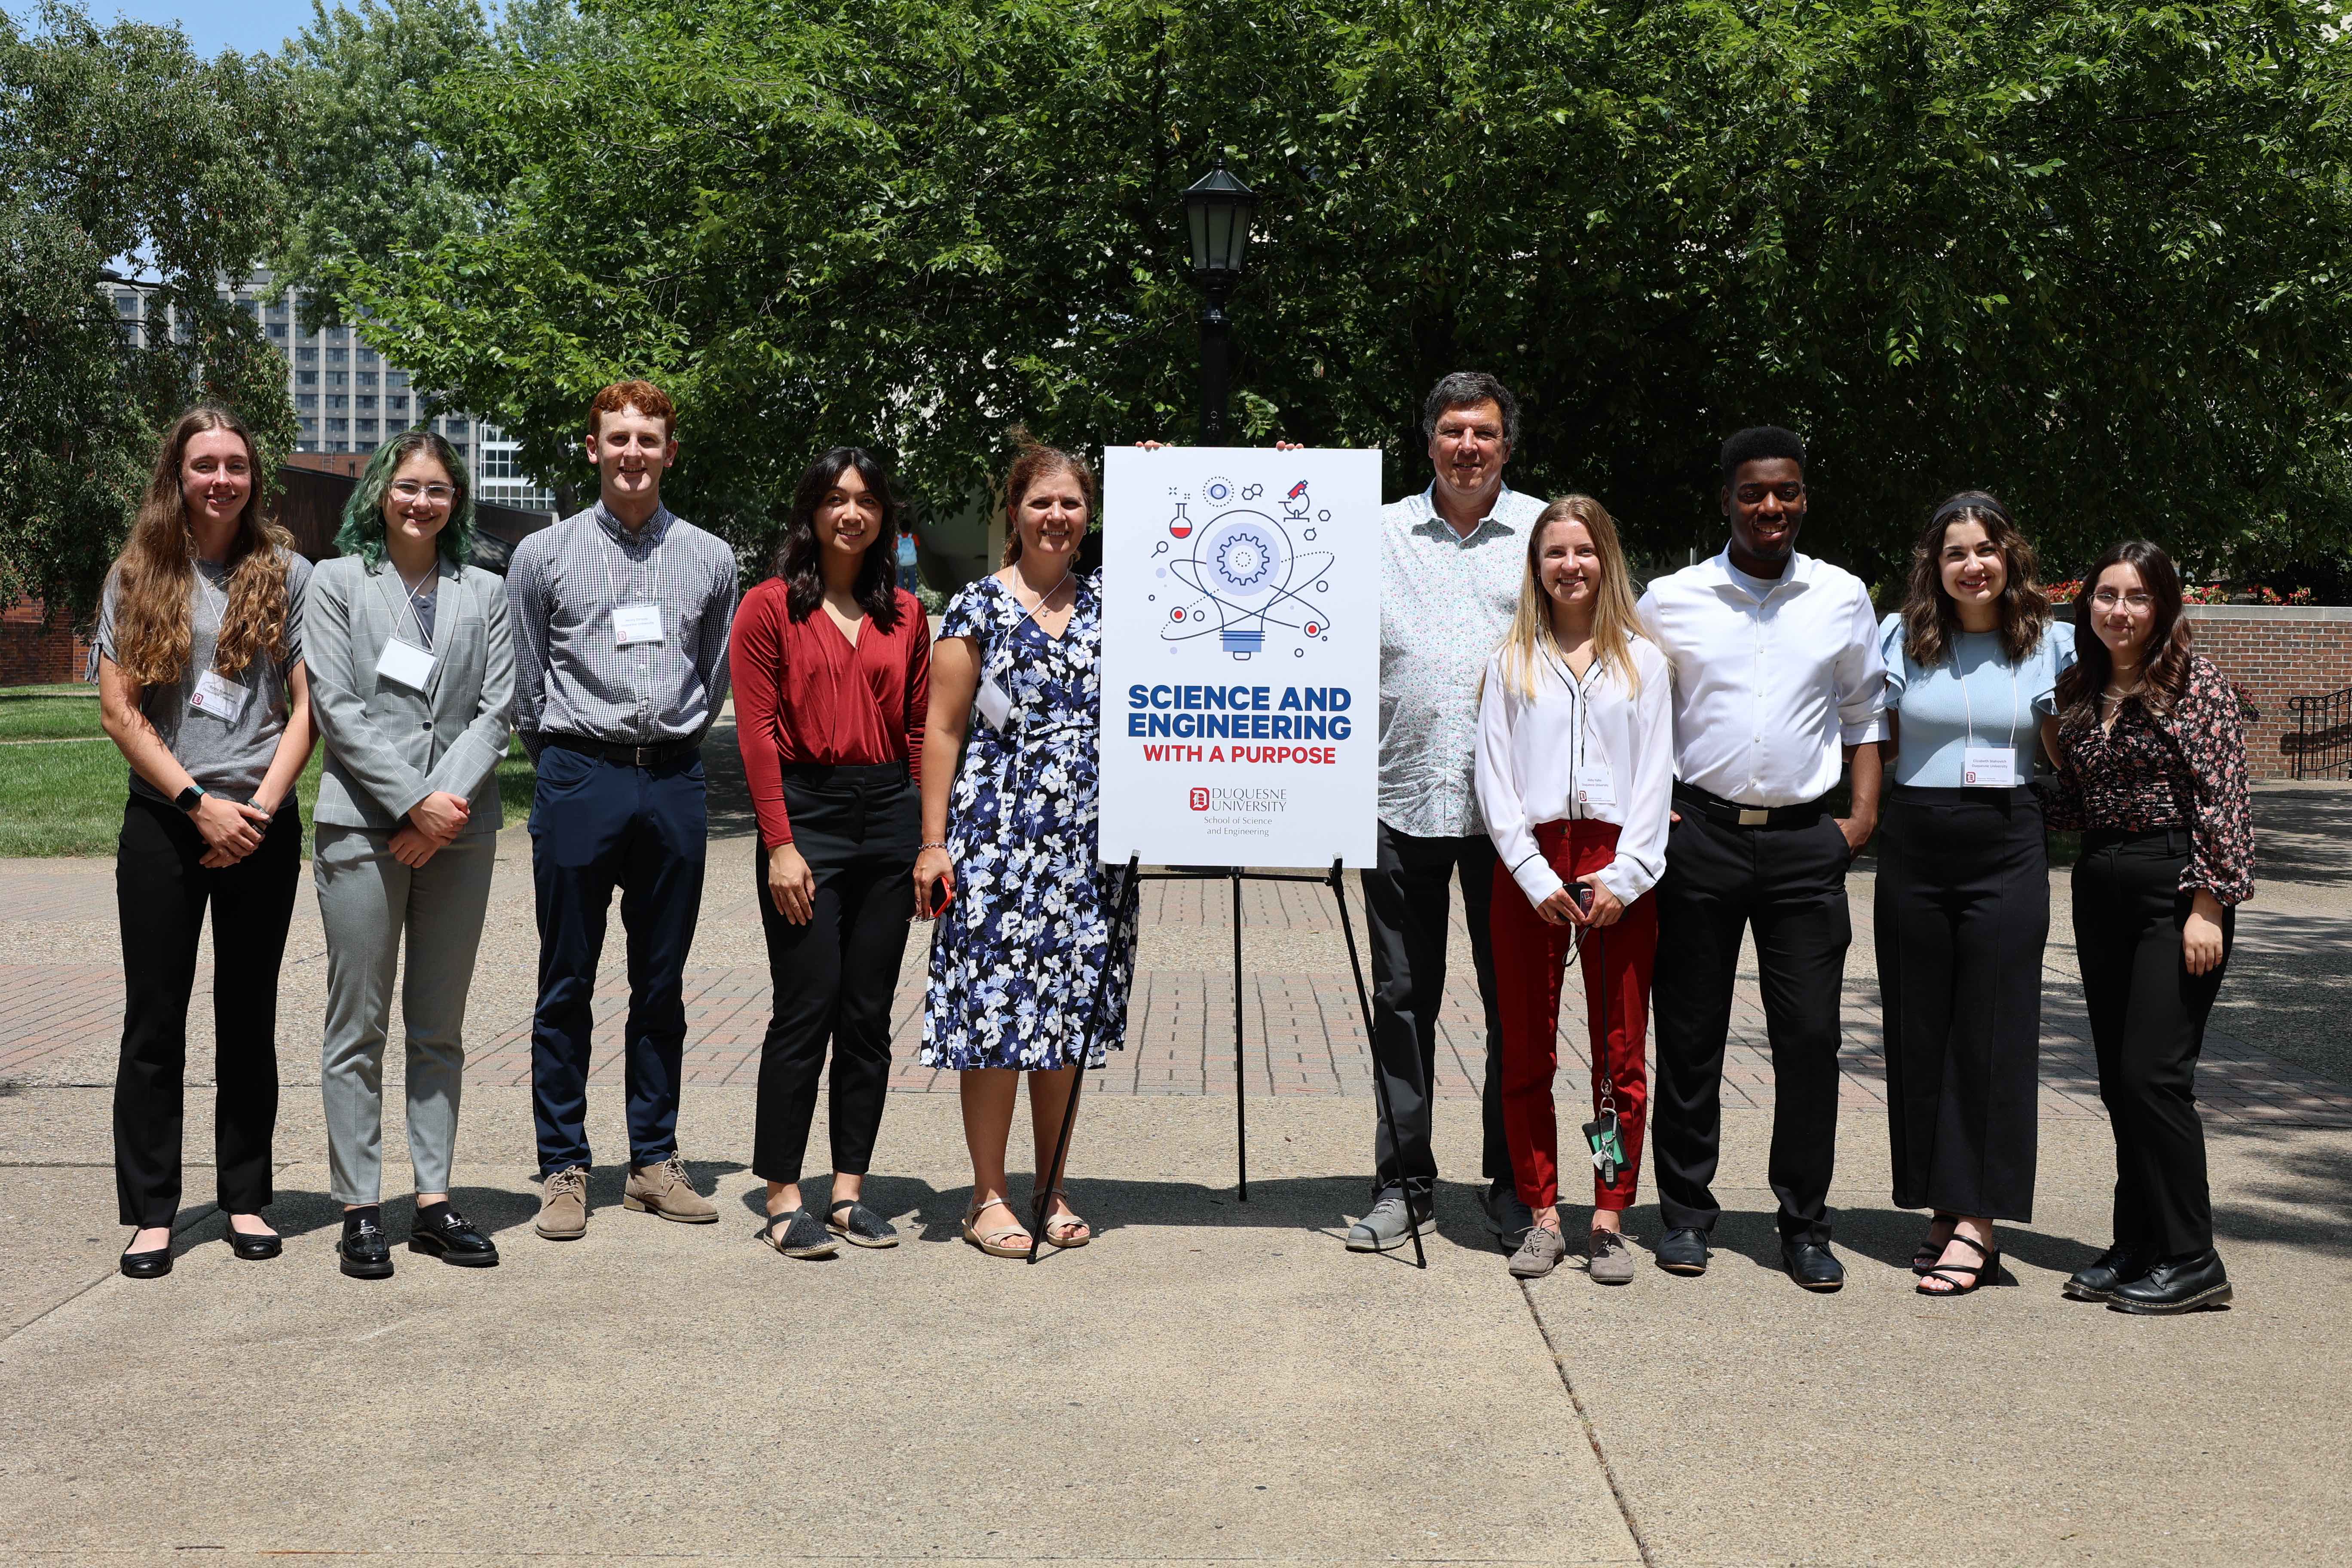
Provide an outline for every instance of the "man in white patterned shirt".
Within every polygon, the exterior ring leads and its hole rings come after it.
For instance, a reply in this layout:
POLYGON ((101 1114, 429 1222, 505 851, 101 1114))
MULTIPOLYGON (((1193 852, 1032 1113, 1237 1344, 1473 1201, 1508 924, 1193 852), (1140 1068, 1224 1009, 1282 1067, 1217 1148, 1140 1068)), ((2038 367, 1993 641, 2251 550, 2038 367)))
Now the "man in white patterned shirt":
POLYGON ((1512 1246, 1533 1221, 1517 1194, 1500 1115, 1500 1032, 1487 915, 1496 858, 1475 802, 1475 763, 1478 690, 1484 663, 1507 630, 1517 605, 1530 528, 1544 502, 1509 489, 1502 478, 1518 431, 1517 400, 1496 378, 1482 373, 1458 372, 1442 378, 1426 399, 1422 422, 1434 478, 1427 490, 1388 505, 1383 513, 1378 868, 1364 873, 1375 978, 1373 1055, 1393 1112, 1400 1147, 1392 1147, 1385 1123, 1376 1128, 1374 1207, 1347 1236, 1350 1250, 1387 1250, 1430 1226, 1436 1168, 1431 1140, 1437 1018, 1444 990, 1451 881, 1459 879, 1485 1022, 1484 1160, 1489 1225, 1512 1246))

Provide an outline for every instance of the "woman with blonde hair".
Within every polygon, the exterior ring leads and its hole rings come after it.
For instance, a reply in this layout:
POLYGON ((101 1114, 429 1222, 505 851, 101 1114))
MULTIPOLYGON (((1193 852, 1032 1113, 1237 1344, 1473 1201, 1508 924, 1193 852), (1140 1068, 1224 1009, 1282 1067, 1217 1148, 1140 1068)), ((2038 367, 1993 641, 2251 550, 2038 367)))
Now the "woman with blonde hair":
POLYGON ((216 1193, 236 1258, 276 1258, 281 1242, 259 1214, 273 1199, 271 1145, 278 1101, 275 1018, 279 969, 300 870, 302 829, 293 791, 313 745, 299 622, 310 567, 259 513, 257 458, 245 426, 227 410, 204 405, 184 414, 166 433, 129 540, 107 578, 92 656, 104 727, 131 767, 116 879, 126 985, 124 1018, 113 1111, 120 1219, 137 1231, 119 1264, 124 1276, 151 1279, 171 1272, 173 1226, 180 1205, 187 1016, 207 906, 214 919, 216 1193))
POLYGON ((1560 987, 1567 957, 1580 952, 1587 993, 1595 1119, 1583 1131, 1597 1173, 1588 1271, 1598 1283, 1626 1284, 1633 1273, 1621 1223, 1634 1196, 1648 1096, 1643 1037, 1658 928, 1653 889, 1664 870, 1673 773, 1669 665, 1640 633, 1632 583, 1613 520, 1593 498, 1573 494, 1548 505, 1531 531, 1517 610, 1507 636, 1488 661, 1480 695, 1476 781, 1480 809, 1498 854, 1490 917, 1503 1031, 1502 1107, 1515 1178, 1537 1221, 1509 1264, 1520 1279, 1548 1275, 1566 1254, 1558 1209, 1558 1138, 1552 1096, 1560 987))

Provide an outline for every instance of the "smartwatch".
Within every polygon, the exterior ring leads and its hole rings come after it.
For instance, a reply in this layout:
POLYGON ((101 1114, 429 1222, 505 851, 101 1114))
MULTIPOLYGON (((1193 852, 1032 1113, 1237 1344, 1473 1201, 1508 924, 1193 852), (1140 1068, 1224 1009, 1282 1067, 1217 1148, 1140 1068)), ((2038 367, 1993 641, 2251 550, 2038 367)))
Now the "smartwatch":
POLYGON ((175 796, 173 805, 184 813, 193 813, 207 793, 200 784, 192 784, 175 796))

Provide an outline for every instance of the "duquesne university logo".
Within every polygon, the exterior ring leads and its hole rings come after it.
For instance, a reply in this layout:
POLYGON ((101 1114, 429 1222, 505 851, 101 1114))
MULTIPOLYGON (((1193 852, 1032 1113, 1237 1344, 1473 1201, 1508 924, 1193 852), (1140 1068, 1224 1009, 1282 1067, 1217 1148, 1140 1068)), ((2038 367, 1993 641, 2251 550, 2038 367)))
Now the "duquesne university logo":
POLYGON ((1280 813, 1286 810, 1286 791, 1279 788, 1250 787, 1191 787, 1189 791, 1189 807, 1195 812, 1264 814, 1280 813))
POLYGON ((1191 789, 1189 793, 1190 808, 1196 812, 1204 812, 1210 809, 1211 793, 1207 788, 1195 787, 1191 789))

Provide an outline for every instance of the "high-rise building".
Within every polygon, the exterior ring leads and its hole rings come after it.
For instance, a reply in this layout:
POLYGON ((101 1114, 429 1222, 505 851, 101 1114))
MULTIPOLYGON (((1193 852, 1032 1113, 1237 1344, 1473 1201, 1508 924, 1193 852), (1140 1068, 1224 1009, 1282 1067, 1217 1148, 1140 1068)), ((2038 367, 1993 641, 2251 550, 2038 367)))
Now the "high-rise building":
MULTIPOLYGON (((234 288, 223 285, 219 298, 234 303, 261 325, 265 337, 286 359, 299 427, 296 451, 362 455, 423 419, 425 404, 408 372, 387 363, 347 324, 300 334, 299 289, 272 303, 267 298, 271 281, 266 271, 234 288)), ((428 423, 459 450, 472 472, 478 500, 527 510, 552 511, 552 492, 517 467, 518 444, 496 427, 463 413, 444 411, 428 423)), ((142 342, 147 332, 173 331, 176 325, 138 289, 117 286, 111 289, 116 312, 131 342, 142 342)))

